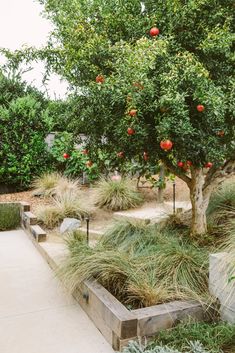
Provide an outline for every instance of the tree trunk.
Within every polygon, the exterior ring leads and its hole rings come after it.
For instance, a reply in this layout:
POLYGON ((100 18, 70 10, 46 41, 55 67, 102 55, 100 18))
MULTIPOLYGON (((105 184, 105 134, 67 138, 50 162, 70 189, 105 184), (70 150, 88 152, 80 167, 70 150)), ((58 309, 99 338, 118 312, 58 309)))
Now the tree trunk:
POLYGON ((191 235, 193 236, 198 235, 202 235, 207 233, 207 228, 206 211, 208 206, 210 195, 209 193, 204 193, 203 190, 204 180, 203 169, 193 169, 192 172, 192 181, 190 187, 190 196, 192 207, 191 235))

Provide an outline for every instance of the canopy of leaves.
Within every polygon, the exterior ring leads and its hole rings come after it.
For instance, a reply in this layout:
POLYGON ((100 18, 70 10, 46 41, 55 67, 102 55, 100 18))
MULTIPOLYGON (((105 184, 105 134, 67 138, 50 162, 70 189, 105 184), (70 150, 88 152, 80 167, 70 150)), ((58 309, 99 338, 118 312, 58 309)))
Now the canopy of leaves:
MULTIPOLYGON (((100 145, 114 159, 119 151, 124 151, 126 157, 143 159, 143 153, 147 152, 149 156, 149 163, 155 164, 160 158, 175 167, 177 161, 192 161, 195 166, 202 166, 209 161, 219 167, 224 160, 234 155, 235 124, 234 109, 235 88, 234 69, 234 2, 230 0, 153 0, 140 1, 136 0, 117 1, 113 0, 70 0, 66 1, 48 0, 39 0, 45 7, 46 14, 56 26, 45 51, 39 52, 39 57, 47 59, 48 67, 60 74, 69 81, 75 92, 75 114, 70 124, 75 132, 84 131, 90 138, 90 150, 95 152, 100 145), (173 142, 173 151, 166 153, 159 148, 160 140, 169 139, 173 142), (156 25, 160 30, 160 35, 156 38, 150 38, 149 29, 156 25), (96 83, 96 75, 102 75, 104 83, 96 83), (132 109, 137 109, 136 117, 130 117, 128 113, 132 109), (129 127, 134 128, 135 134, 130 136, 126 133, 129 127), (206 108, 203 112, 198 112, 196 107, 200 104, 206 108)), ((26 51, 25 57, 30 56, 30 51, 26 51)))
POLYGON ((41 173, 48 165, 48 153, 46 149, 46 145, 44 140, 49 130, 47 120, 44 115, 47 104, 47 101, 43 98, 42 94, 35 89, 27 86, 24 82, 20 81, 18 76, 6 77, 0 71, 0 183, 7 185, 12 184, 20 188, 28 186, 34 176, 41 173))

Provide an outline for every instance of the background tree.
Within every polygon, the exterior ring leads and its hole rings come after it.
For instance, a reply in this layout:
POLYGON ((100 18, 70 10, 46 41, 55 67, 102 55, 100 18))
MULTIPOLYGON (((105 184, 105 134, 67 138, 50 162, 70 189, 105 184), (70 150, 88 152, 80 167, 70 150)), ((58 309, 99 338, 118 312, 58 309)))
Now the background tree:
MULTIPOLYGON (((27 59, 34 55, 47 60, 48 71, 54 70, 68 80, 73 88, 77 103, 77 116, 71 123, 75 131, 82 131, 88 134, 91 155, 101 148, 118 161, 123 161, 123 157, 142 159, 146 163, 153 165, 160 160, 175 174, 187 183, 190 190, 192 206, 192 222, 191 231, 193 235, 206 233, 207 229, 205 213, 212 190, 223 180, 234 173, 234 85, 234 2, 230 0, 195 0, 185 1, 177 0, 137 1, 69 0, 65 2, 59 2, 55 0, 40 0, 45 7, 46 13, 56 26, 46 49, 36 53, 28 50, 22 55, 27 59), (159 27, 160 35, 150 37, 150 27, 159 27), (160 142, 170 140, 168 144, 162 150, 160 142)), ((19 58, 23 53, 15 53, 14 57, 19 58)))
POLYGON ((18 75, 7 76, 0 72, 0 183, 6 186, 12 185, 19 190, 29 186, 34 176, 39 174, 48 169, 50 161, 46 147, 45 138, 49 130, 49 121, 45 113, 48 102, 44 99, 42 94, 35 89, 27 85, 21 81, 18 75))

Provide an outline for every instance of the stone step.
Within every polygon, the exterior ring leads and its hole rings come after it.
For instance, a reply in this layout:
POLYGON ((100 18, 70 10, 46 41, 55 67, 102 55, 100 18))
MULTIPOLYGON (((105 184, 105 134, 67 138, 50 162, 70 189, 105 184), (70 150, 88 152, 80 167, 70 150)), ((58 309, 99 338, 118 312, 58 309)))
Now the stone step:
POLYGON ((30 230, 32 234, 36 240, 37 242, 41 242, 46 241, 47 236, 45 231, 38 225, 32 225, 34 226, 30 226, 30 230))
POLYGON ((37 223, 37 218, 32 212, 28 211, 26 213, 25 211, 23 215, 24 221, 26 221, 28 225, 36 225, 37 223))
MULTIPOLYGON (((162 204, 158 204, 157 203, 155 207, 147 207, 139 209, 135 209, 124 211, 115 212, 114 214, 114 218, 117 219, 127 219, 137 221, 144 221, 146 224, 151 223, 157 223, 161 222, 165 220, 169 217, 169 215, 173 214, 173 206, 172 202, 165 202, 162 204)), ((190 203, 186 202, 176 202, 175 206, 176 208, 176 212, 179 211, 184 211, 188 209, 191 207, 190 203)))

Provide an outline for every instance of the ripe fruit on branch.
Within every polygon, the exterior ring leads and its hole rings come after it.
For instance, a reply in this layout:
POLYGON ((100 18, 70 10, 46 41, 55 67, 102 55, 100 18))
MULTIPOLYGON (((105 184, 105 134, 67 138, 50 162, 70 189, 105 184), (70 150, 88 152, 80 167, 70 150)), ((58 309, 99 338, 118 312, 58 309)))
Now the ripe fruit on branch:
POLYGON ((213 165, 213 163, 209 162, 208 161, 205 165, 205 168, 209 168, 210 169, 213 165))
POLYGON ((90 168, 91 166, 92 168, 93 162, 89 160, 89 161, 86 162, 86 166, 90 168))
POLYGON ((70 158, 70 155, 66 153, 64 153, 63 156, 64 159, 66 159, 70 158))
POLYGON ((160 142, 160 145, 161 149, 165 150, 163 151, 168 151, 172 149, 173 145, 172 141, 168 140, 164 140, 160 142))
POLYGON ((125 152, 121 151, 117 153, 117 156, 120 158, 124 158, 124 153, 125 152))
POLYGON ((137 112, 137 110, 135 109, 131 109, 128 114, 132 117, 136 116, 137 112))
POLYGON ((189 167, 193 165, 192 161, 187 161, 186 163, 188 167, 189 165, 189 167))
POLYGON ((141 83, 137 82, 135 82, 134 81, 133 86, 141 90, 145 89, 144 88, 144 87, 141 83))
POLYGON ((197 108, 198 112, 203 112, 205 109, 204 105, 197 105, 197 108))
POLYGON ((181 161, 180 160, 177 164, 179 168, 182 168, 184 165, 185 164, 181 161))
POLYGON ((85 150, 82 150, 82 154, 87 155, 89 154, 89 151, 87 149, 83 149, 85 150))
POLYGON ((160 31, 157 27, 152 27, 150 30, 150 36, 154 37, 159 35, 160 31))
POLYGON ((143 155, 144 160, 147 161, 149 160, 149 157, 147 152, 144 152, 143 155))
POLYGON ((219 137, 223 137, 225 134, 226 133, 222 130, 221 130, 217 132, 217 134, 219 137))
POLYGON ((96 78, 96 83, 104 83, 105 79, 103 75, 98 75, 96 78))
POLYGON ((128 135, 134 135, 135 134, 135 130, 133 128, 129 127, 127 130, 128 135))

